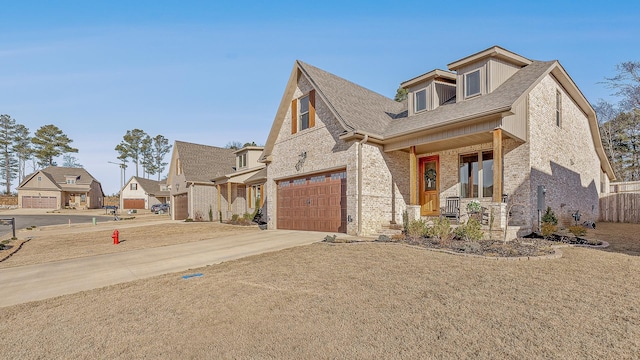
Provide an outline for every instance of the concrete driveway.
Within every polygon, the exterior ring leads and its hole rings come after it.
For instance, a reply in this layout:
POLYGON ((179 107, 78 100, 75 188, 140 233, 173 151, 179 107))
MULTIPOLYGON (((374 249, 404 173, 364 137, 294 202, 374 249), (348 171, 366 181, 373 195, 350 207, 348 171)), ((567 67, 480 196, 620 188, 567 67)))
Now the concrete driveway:
MULTIPOLYGON (((0 269, 0 307, 8 306, 82 291, 159 275, 193 269, 261 253, 269 252, 309 244, 323 240, 327 233, 283 230, 267 230, 256 232, 244 233, 184 244, 87 257, 48 263, 0 269)), ((347 237, 344 233, 340 237, 347 237)))

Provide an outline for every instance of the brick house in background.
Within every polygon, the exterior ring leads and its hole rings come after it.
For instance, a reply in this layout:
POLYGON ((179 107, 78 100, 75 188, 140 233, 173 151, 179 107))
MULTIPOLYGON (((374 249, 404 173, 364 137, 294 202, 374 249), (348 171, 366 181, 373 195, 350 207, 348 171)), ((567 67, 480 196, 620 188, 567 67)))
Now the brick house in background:
POLYGON ((269 228, 333 231, 369 236, 390 223, 402 223, 402 213, 406 211, 411 219, 439 215, 447 197, 460 197, 462 211, 469 200, 477 200, 495 215, 495 227, 505 229, 507 223, 505 196, 513 206, 508 230, 524 234, 537 227, 537 186, 546 186, 546 203, 564 220, 578 209, 585 220, 597 220, 599 193, 608 191, 608 183, 615 178, 601 144, 595 111, 558 61, 535 61, 495 46, 450 63, 447 70, 433 70, 400 84, 408 90, 408 100, 397 102, 339 77, 296 60, 277 112, 261 159, 267 166, 266 190, 269 228))
POLYGON ((18 187, 18 208, 27 208, 59 209, 67 207, 81 209, 87 209, 102 208, 104 199, 104 194, 100 183, 83 168, 77 168, 50 166, 25 177, 18 187))
POLYGON ((264 168, 264 164, 258 163, 258 159, 264 148, 256 146, 248 146, 238 150, 223 148, 212 146, 176 141, 173 148, 167 183, 170 192, 172 211, 172 220, 182 220, 187 218, 209 220, 210 213, 213 221, 228 220, 235 214, 240 215, 253 212, 257 197, 260 204, 263 200, 262 189, 266 176, 260 176, 260 170, 264 168))

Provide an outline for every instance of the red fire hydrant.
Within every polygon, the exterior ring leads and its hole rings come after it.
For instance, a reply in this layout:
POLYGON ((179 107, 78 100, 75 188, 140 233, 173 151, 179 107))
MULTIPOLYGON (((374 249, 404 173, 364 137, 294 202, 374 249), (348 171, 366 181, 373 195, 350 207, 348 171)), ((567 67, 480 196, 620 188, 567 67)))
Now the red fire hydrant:
POLYGON ((112 236, 114 245, 120 244, 119 243, 119 232, 116 228, 113 233, 112 236))

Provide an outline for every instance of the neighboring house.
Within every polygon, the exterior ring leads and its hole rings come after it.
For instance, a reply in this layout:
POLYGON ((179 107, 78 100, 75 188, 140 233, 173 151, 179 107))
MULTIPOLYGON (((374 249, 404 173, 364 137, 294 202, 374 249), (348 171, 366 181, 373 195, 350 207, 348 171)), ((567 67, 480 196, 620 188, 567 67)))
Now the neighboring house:
POLYGON ((166 181, 159 181, 133 176, 127 183, 120 192, 121 197, 120 202, 122 209, 150 209, 152 205, 170 202, 170 193, 166 181))
POLYGON ((236 150, 176 141, 173 149, 167 182, 170 192, 172 207, 172 219, 179 220, 189 218, 207 220, 211 217, 214 221, 230 219, 234 214, 241 215, 255 210, 256 198, 262 199, 262 185, 267 178, 259 179, 259 171, 264 168, 264 164, 258 163, 258 159, 264 148, 251 146, 236 150))
POLYGON ((75 208, 89 209, 96 208, 100 208, 103 206, 104 194, 100 183, 83 168, 74 168, 50 166, 27 176, 18 187, 18 206, 21 208, 42 208, 46 209, 75 208))
POLYGON ((350 234, 371 235, 391 223, 401 223, 404 210, 411 219, 439 215, 447 197, 460 196, 463 215, 467 201, 478 200, 493 213, 492 227, 504 229, 510 209, 509 231, 529 232, 537 226, 538 185, 546 186, 545 205, 549 206, 565 221, 578 209, 584 221, 598 219, 599 193, 607 191, 614 174, 602 147, 594 110, 558 61, 534 61, 496 46, 448 64, 449 71, 434 70, 401 83, 408 91, 408 101, 398 102, 305 63, 296 61, 277 112, 261 159, 267 166, 266 196, 269 228, 346 232, 350 234))

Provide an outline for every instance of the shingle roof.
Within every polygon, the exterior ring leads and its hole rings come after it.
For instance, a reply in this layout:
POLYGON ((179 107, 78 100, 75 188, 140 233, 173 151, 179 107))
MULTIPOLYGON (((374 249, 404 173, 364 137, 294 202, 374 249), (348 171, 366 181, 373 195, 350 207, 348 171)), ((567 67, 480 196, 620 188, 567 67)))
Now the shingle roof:
POLYGON ((174 151, 177 151, 186 181, 208 182, 215 178, 225 174, 233 172, 236 161, 233 149, 222 148, 179 141, 175 141, 174 151))
POLYGON ((169 196, 170 192, 167 190, 161 191, 161 185, 165 185, 165 182, 142 178, 133 176, 136 181, 145 191, 151 195, 160 196, 169 196))
POLYGON ((261 169, 251 176, 243 182, 248 184, 262 181, 266 180, 267 176, 267 172, 266 167, 261 169))
POLYGON ((40 170, 26 176, 22 182, 18 187, 19 188, 23 187, 35 174, 40 173, 44 175, 49 179, 60 189, 66 191, 88 191, 93 181, 95 181, 100 184, 88 171, 83 168, 49 166, 49 167, 40 170), (75 178, 75 184, 66 184, 67 176, 71 176, 75 178))
POLYGON ((383 133, 384 138, 389 138, 406 133, 423 129, 440 126, 461 119, 465 119, 511 107, 518 98, 528 91, 531 86, 535 84, 540 77, 550 70, 555 61, 540 62, 535 60, 533 63, 519 70, 491 93, 469 100, 443 105, 433 110, 421 113, 417 115, 394 120, 383 133))
POLYGON ((316 90, 328 103, 337 115, 350 130, 356 129, 373 134, 380 134, 382 129, 386 128, 394 117, 406 110, 406 103, 400 103, 342 78, 298 60, 299 67, 307 76, 316 90))

